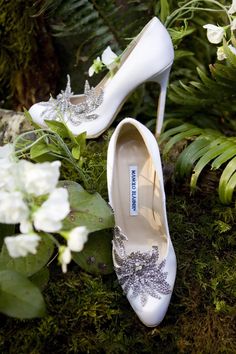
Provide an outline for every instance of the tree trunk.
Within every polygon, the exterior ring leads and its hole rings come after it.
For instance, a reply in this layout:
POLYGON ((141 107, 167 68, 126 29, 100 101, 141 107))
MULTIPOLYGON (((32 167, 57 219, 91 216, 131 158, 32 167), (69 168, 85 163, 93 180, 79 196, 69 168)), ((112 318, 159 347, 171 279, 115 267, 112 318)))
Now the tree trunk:
POLYGON ((9 142, 11 142, 20 134, 25 131, 32 129, 32 127, 28 121, 25 117, 24 113, 18 112, 16 112, 9 110, 0 109, 0 145, 3 145, 9 142))

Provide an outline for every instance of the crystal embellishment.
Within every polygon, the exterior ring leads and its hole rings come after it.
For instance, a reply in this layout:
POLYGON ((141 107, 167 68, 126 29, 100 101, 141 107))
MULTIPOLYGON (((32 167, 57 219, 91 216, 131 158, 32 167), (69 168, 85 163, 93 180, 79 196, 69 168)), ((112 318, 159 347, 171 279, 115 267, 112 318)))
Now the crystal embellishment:
POLYGON ((115 270, 119 281, 126 295, 131 289, 132 293, 131 298, 135 298, 140 296, 142 306, 145 306, 149 295, 160 300, 162 295, 167 295, 171 293, 171 287, 166 280, 168 273, 163 271, 165 267, 166 261, 165 259, 158 264, 159 255, 158 246, 152 246, 152 250, 148 252, 133 252, 127 255, 125 251, 125 241, 128 240, 127 236, 123 234, 120 228, 116 226, 114 230, 113 244, 114 248, 114 259, 116 263, 115 270))
POLYGON ((84 122, 95 120, 99 115, 93 112, 100 106, 103 101, 103 91, 101 88, 98 93, 94 87, 90 88, 89 82, 86 80, 84 88, 84 99, 81 103, 77 104, 71 103, 71 99, 74 94, 71 90, 70 77, 71 76, 67 75, 67 83, 65 91, 62 90, 55 100, 52 96, 47 102, 39 103, 47 108, 42 112, 42 116, 46 119, 51 120, 65 120, 65 116, 73 125, 77 126, 84 122))

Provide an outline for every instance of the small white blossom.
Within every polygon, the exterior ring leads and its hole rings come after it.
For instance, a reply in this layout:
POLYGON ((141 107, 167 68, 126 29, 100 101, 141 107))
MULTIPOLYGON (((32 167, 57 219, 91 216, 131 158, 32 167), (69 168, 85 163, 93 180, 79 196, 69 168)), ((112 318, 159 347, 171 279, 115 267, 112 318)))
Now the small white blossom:
POLYGON ((20 257, 24 257, 28 255, 29 253, 34 254, 36 254, 38 245, 40 240, 40 236, 35 233, 30 233, 28 234, 20 235, 8 237, 5 237, 4 241, 5 241, 6 246, 11 257, 15 258, 20 257))
POLYGON ((224 60, 225 58, 226 60, 226 57, 223 46, 219 47, 218 46, 217 53, 217 59, 220 61, 224 60))
POLYGON ((106 66, 109 68, 110 65, 113 64, 118 57, 111 49, 109 45, 103 52, 101 57, 104 64, 106 66))
MULTIPOLYGON (((217 50, 217 59, 219 60, 223 60, 227 58, 227 54, 226 56, 223 46, 221 48, 220 46, 217 50)), ((228 47, 233 54, 236 55, 236 48, 234 47, 230 44, 229 46, 228 44, 228 47)))
POLYGON ((1 223, 12 224, 17 224, 24 220, 27 220, 29 213, 28 208, 26 204, 23 199, 23 197, 21 193, 17 191, 13 192, 10 192, 0 191, 0 221, 1 223))
POLYGON ((75 252, 79 252, 83 249, 85 241, 86 243, 88 239, 88 231, 86 227, 85 226, 81 226, 73 229, 69 232, 67 240, 67 243, 70 250, 75 252))
POLYGON ((67 266, 71 261, 72 258, 70 249, 68 248, 70 247, 62 246, 59 249, 59 255, 58 259, 61 264, 63 273, 66 273, 67 271, 67 266))
POLYGON ((13 152, 13 145, 10 143, 0 147, 0 161, 1 159, 5 159, 9 160, 10 159, 13 152))
POLYGON ((61 220, 63 220, 68 214, 70 210, 70 207, 68 199, 68 191, 64 188, 56 188, 51 193, 48 198, 34 214, 33 217, 34 221, 34 225, 37 230, 41 230, 47 232, 55 232, 60 230, 62 226, 61 220))
POLYGON ((206 29, 207 29, 207 37, 210 43, 217 44, 221 42, 223 38, 224 34, 224 28, 210 24, 207 24, 202 27, 206 29))
POLYGON ((11 144, 7 144, 1 147, 0 148, 0 189, 7 191, 13 191, 16 187, 15 174, 16 176, 15 168, 15 164, 12 157, 13 151, 13 145, 11 144))
POLYGON ((90 77, 93 76, 94 73, 99 73, 99 72, 102 68, 103 65, 101 60, 100 57, 96 57, 98 58, 94 60, 92 65, 89 69, 88 73, 90 77))
POLYGON ((236 11, 236 0, 233 0, 230 8, 228 11, 228 14, 234 14, 236 11))
POLYGON ((236 48, 234 46, 230 45, 228 47, 235 56, 236 54, 236 48))
POLYGON ((59 176, 60 175, 59 168, 61 164, 60 161, 55 161, 51 163, 50 162, 38 163, 32 163, 28 161, 24 160, 20 160, 18 164, 18 169, 21 181, 22 188, 24 189, 26 193, 31 194, 38 196, 50 193, 56 186, 58 182, 59 176))
POLYGON ((31 222, 28 220, 22 220, 20 223, 20 232, 24 234, 31 233, 33 231, 33 227, 31 222))
POLYGON ((236 18, 234 18, 233 21, 232 21, 230 26, 232 31, 236 30, 236 18))
POLYGON ((16 182, 16 165, 12 162, 10 160, 4 159, 0 159, 0 189, 6 191, 14 191, 16 188, 17 183, 16 182))

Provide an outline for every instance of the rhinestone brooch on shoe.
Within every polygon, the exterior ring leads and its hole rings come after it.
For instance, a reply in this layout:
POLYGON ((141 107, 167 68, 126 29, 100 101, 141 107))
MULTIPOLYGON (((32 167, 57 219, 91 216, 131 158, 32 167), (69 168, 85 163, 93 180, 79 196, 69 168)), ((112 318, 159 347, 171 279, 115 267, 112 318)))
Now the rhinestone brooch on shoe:
POLYGON ((101 88, 98 94, 94 87, 90 88, 89 82, 86 80, 84 88, 84 101, 78 104, 71 104, 71 98, 73 97, 73 93, 71 90, 70 77, 71 76, 67 75, 67 83, 65 91, 62 90, 60 94, 55 99, 51 97, 48 102, 41 102, 40 104, 46 107, 46 108, 42 113, 43 118, 49 120, 65 120, 65 116, 73 125, 77 126, 84 122, 95 120, 98 116, 97 114, 93 113, 101 104, 103 100, 103 91, 101 88))
POLYGON ((160 263, 158 264, 159 255, 158 246, 152 246, 152 250, 148 252, 133 252, 127 255, 126 255, 124 242, 129 239, 122 233, 120 228, 116 226, 114 230, 113 247, 114 245, 114 259, 116 263, 115 270, 119 281, 123 288, 125 294, 127 295, 130 290, 132 291, 131 299, 140 296, 142 307, 147 303, 148 295, 161 300, 161 295, 167 295, 171 293, 171 288, 166 280, 168 273, 163 271, 165 267, 166 260, 165 259, 160 263))

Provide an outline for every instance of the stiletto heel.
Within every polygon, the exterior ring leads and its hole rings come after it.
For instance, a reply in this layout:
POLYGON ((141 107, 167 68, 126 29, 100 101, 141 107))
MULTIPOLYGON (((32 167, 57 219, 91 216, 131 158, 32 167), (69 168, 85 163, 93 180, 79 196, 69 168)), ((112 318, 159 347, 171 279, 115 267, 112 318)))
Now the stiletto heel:
POLYGON ((148 327, 157 326, 163 319, 168 308, 175 281, 176 271, 176 257, 169 233, 166 211, 162 168, 159 150, 155 137, 144 125, 131 118, 125 118, 118 124, 109 142, 107 160, 107 175, 109 202, 114 212, 116 226, 114 231, 113 244, 113 261, 118 280, 132 307, 141 321, 148 327))
POLYGON ((107 75, 95 88, 91 88, 86 81, 84 95, 73 95, 70 84, 69 77, 66 89, 59 94, 56 99, 51 99, 47 102, 41 102, 32 106, 29 111, 34 122, 42 126, 47 126, 45 120, 63 120, 74 135, 87 131, 87 138, 95 138, 104 132, 111 124, 129 95, 133 91, 141 84, 147 81, 155 81, 161 84, 161 92, 159 102, 158 123, 157 132, 159 132, 163 119, 166 89, 168 78, 168 74, 174 58, 174 52, 172 42, 168 32, 158 18, 154 17, 143 29, 135 39, 130 44, 121 56, 120 63, 118 68, 113 76, 107 75))
POLYGON ((155 134, 156 138, 158 138, 161 132, 162 127, 163 123, 165 108, 167 89, 171 67, 172 63, 170 66, 166 68, 163 72, 153 77, 153 81, 157 82, 160 86, 160 92, 158 101, 157 112, 157 117, 155 134))

